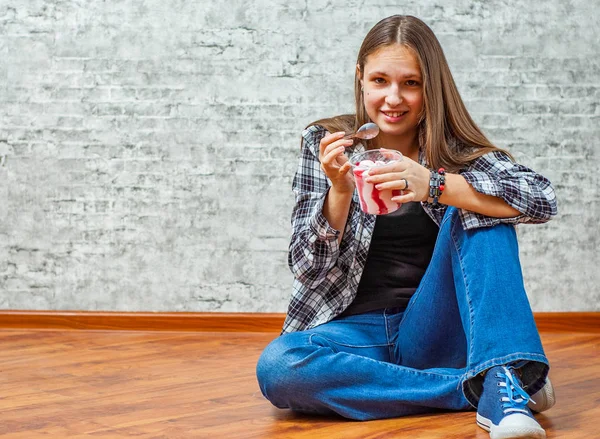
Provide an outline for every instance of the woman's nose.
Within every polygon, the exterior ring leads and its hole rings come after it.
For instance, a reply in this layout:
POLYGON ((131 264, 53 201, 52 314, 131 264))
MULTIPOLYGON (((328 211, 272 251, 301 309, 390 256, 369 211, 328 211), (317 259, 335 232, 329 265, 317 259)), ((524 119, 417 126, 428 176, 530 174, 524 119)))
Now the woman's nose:
POLYGON ((398 89, 391 89, 389 93, 387 94, 386 98, 386 102, 389 106, 393 107, 399 105, 402 101, 402 97, 398 89))

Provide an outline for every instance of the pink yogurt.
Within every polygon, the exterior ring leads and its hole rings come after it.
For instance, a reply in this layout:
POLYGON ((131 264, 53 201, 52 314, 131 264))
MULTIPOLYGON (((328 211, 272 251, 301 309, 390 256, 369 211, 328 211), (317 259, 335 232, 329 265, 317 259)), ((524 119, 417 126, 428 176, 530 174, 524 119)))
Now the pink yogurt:
POLYGON ((374 167, 382 166, 402 158, 401 154, 394 152, 394 158, 382 156, 379 150, 370 150, 351 158, 353 165, 353 172, 362 210, 367 213, 371 214, 380 215, 391 213, 397 210, 401 204, 391 200, 392 197, 402 195, 402 190, 377 190, 373 184, 365 181, 369 174, 369 170, 374 167), (373 162, 372 158, 379 159, 373 162), (352 160, 358 158, 362 160, 352 160))

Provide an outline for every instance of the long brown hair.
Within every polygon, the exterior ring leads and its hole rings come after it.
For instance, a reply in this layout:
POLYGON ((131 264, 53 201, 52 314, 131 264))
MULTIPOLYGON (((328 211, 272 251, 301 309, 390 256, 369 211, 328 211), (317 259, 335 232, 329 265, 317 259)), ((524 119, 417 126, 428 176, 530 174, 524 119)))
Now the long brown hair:
MULTIPOLYGON (((433 168, 443 167, 450 171, 458 171, 476 158, 492 151, 505 151, 495 146, 490 142, 471 118, 460 96, 441 46, 433 31, 421 20, 412 16, 395 15, 382 20, 371 29, 363 41, 358 54, 354 88, 355 92, 356 115, 343 115, 317 121, 311 124, 321 125, 329 131, 353 131, 363 124, 371 121, 365 108, 359 72, 363 72, 368 56, 381 48, 396 44, 404 45, 412 50, 419 63, 423 80, 423 94, 424 106, 419 125, 419 142, 424 151, 427 164, 433 168)), ((376 147, 376 139, 367 142, 367 149, 376 147)))

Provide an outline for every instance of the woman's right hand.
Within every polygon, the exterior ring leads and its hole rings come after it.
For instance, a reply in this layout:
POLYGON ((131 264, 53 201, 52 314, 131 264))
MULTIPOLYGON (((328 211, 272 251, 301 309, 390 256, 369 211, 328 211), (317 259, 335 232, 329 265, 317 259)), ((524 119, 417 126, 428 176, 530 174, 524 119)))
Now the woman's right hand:
POLYGON ((354 191, 355 185, 354 179, 350 171, 351 165, 348 159, 344 154, 345 149, 353 144, 353 139, 343 139, 345 132, 337 132, 332 134, 328 134, 320 140, 320 150, 319 159, 321 167, 331 182, 336 191, 340 193, 350 193, 354 191))

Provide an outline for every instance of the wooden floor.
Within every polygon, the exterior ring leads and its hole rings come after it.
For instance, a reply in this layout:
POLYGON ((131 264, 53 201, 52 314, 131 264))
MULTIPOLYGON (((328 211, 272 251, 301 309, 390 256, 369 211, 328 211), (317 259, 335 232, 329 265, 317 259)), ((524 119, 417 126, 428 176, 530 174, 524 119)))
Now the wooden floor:
MULTIPOLYGON (((55 331, 0 329, 0 438, 40 438, 213 438, 387 438, 398 437, 442 439, 488 438, 488 434, 475 426, 475 413, 452 413, 367 422, 354 422, 341 419, 300 416, 272 407, 261 395, 255 379, 254 368, 261 350, 276 335, 272 333, 210 333, 95 331, 55 331)), ((551 376, 555 385, 558 402, 556 406, 538 417, 549 438, 572 439, 599 439, 598 424, 600 417, 600 333, 541 333, 552 367, 551 376)))

